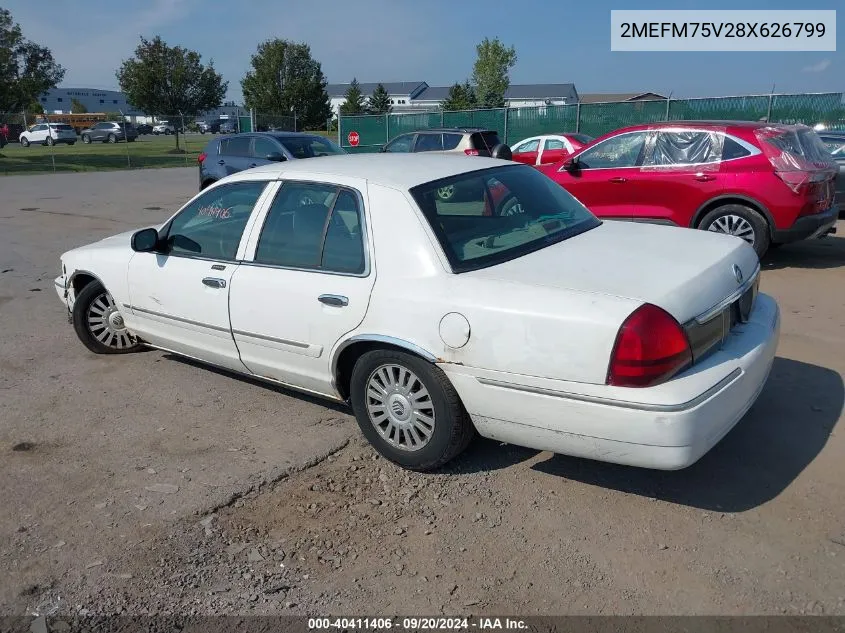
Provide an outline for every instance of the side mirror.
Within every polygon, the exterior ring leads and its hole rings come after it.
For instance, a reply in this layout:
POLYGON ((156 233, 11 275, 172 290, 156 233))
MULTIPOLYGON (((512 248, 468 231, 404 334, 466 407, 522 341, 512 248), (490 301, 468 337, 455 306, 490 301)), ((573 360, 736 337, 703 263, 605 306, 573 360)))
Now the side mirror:
POLYGON ((562 169, 568 172, 573 172, 578 170, 579 166, 577 158, 570 157, 563 162, 562 169))
POLYGON ((269 152, 265 157, 265 159, 270 161, 281 162, 286 161, 286 157, 279 152, 269 152))
POLYGON ((155 250, 160 241, 159 234, 155 228, 146 228, 138 231, 133 234, 131 240, 131 246, 134 252, 151 252, 155 250))

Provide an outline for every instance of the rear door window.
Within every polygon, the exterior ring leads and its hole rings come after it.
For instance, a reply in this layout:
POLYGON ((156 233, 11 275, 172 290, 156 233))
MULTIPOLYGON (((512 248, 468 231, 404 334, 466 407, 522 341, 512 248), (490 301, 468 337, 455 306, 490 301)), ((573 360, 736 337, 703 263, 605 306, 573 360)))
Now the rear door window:
POLYGON ((536 152, 539 149, 540 139, 535 139, 523 143, 515 147, 512 151, 515 153, 536 152))
POLYGON ((651 149, 642 163, 646 166, 686 165, 694 165, 717 162, 721 157, 721 144, 714 134, 704 131, 660 131, 656 135, 651 149))
POLYGON ((245 136, 239 136, 221 141, 221 154, 232 156, 248 157, 250 154, 250 138, 245 136))
POLYGON ((443 145, 442 134, 438 133, 423 133, 418 135, 414 150, 415 152, 438 151, 443 151, 443 145))
POLYGON ((544 150, 565 150, 566 147, 563 141, 558 139, 547 139, 544 143, 544 150))

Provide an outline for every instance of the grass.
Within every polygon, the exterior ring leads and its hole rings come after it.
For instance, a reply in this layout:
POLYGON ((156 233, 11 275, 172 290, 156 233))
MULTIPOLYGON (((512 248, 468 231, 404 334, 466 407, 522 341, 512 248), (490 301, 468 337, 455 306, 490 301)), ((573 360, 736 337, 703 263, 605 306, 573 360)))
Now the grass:
MULTIPOLYGON (((134 169, 195 166, 198 155, 215 135, 188 134, 179 136, 180 150, 176 150, 174 136, 143 135, 131 143, 120 142, 115 144, 96 142, 87 145, 78 140, 73 146, 61 145, 50 147, 35 145, 25 148, 16 143, 10 143, 0 150, 0 175, 28 174, 54 172, 53 159, 56 172, 83 172, 134 169)), ((336 141, 337 132, 314 132, 336 141)))
POLYGON ((26 148, 16 143, 7 144, 0 152, 0 174, 19 174, 49 172, 54 171, 53 161, 55 160, 55 171, 76 172, 149 168, 194 166, 198 155, 209 140, 208 136, 196 135, 180 136, 180 145, 186 152, 177 152, 173 136, 140 136, 135 142, 110 144, 97 142, 87 145, 79 141, 72 146, 61 144, 51 147, 32 145, 26 148))

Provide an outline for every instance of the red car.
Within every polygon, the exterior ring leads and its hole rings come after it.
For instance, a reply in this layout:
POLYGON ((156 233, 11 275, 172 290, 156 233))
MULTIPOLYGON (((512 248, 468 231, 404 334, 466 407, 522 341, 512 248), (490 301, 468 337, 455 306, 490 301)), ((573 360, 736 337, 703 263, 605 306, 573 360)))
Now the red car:
POLYGON ((512 160, 531 165, 537 165, 555 163, 573 154, 591 142, 593 137, 578 133, 562 133, 537 136, 524 139, 512 146, 512 160))
POLYGON ((772 244, 781 244, 833 233, 838 211, 834 200, 837 165, 813 129, 800 125, 770 124, 759 122, 691 121, 655 123, 624 128, 600 137, 572 157, 540 169, 575 196, 597 216, 609 219, 654 222, 728 233, 747 240, 761 257, 772 244))

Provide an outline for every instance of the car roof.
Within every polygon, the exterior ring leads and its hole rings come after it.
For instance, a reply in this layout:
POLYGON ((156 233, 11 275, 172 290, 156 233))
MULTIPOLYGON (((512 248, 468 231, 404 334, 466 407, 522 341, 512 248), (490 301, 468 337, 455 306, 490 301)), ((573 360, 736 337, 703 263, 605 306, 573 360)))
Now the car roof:
POLYGON ((502 167, 518 169, 531 167, 508 161, 481 157, 469 157, 461 155, 428 155, 424 153, 392 154, 374 153, 327 156, 305 160, 288 161, 258 167, 238 173, 239 179, 249 179, 250 175, 261 175, 263 180, 269 177, 279 179, 300 174, 311 176, 351 178, 365 180, 370 183, 397 189, 407 190, 421 184, 448 177, 494 167, 502 167))
POLYGON ((478 127, 438 127, 434 128, 426 128, 413 131, 408 134, 419 133, 425 133, 429 132, 440 133, 446 132, 461 133, 474 133, 478 132, 482 133, 486 132, 497 133, 496 131, 488 128, 478 127))
POLYGON ((753 130, 767 127, 790 128, 807 127, 799 124, 787 124, 775 122, 757 121, 725 120, 672 120, 670 121, 660 121, 634 125, 621 128, 612 132, 646 130, 682 127, 693 127, 705 129, 715 129, 719 130, 728 128, 753 130))

